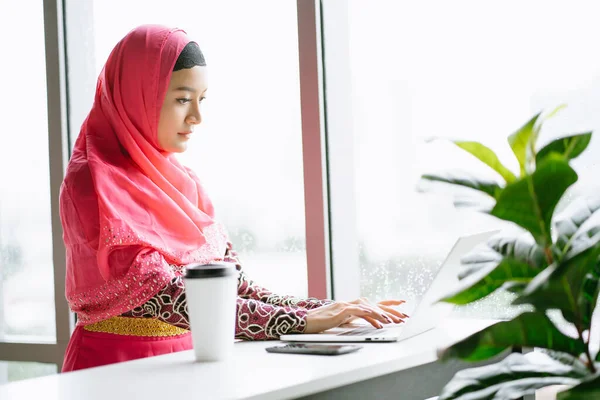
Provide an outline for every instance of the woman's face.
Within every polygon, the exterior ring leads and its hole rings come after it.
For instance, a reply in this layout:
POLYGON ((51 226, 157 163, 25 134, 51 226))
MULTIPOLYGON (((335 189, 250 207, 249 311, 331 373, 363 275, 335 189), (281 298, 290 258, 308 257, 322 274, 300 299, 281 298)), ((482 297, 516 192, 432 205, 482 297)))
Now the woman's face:
POLYGON ((197 66, 173 72, 171 78, 161 110, 157 133, 158 145, 164 152, 180 153, 185 151, 189 140, 195 127, 202 122, 201 111, 201 102, 204 100, 207 88, 207 76, 206 67, 197 66))

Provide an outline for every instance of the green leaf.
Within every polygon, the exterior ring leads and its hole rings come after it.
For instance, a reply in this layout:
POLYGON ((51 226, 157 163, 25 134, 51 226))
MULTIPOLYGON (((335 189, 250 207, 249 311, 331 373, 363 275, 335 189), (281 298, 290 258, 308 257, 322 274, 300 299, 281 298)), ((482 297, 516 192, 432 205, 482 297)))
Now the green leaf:
POLYGON ((600 399, 600 374, 596 374, 583 380, 580 384, 565 391, 558 393, 557 400, 585 400, 600 399))
POLYGON ((553 309, 560 310, 564 318, 575 325, 583 331, 590 328, 592 311, 597 299, 592 298, 598 289, 598 279, 596 275, 598 271, 598 258, 600 254, 600 244, 571 256, 568 256, 559 263, 553 264, 537 275, 530 283, 523 293, 512 303, 516 305, 523 304, 531 304, 541 311, 553 309))
MULTIPOLYGON (((458 274, 460 281, 460 287, 464 289, 485 278, 486 274, 492 273, 504 259, 519 263, 526 264, 538 272, 544 269, 547 265, 543 249, 534 241, 528 232, 516 232, 506 229, 491 237, 485 244, 479 245, 461 259, 461 269, 458 274)), ((496 282, 504 289, 517 292, 529 283, 529 279, 523 280, 521 274, 516 272, 515 276, 521 276, 517 281, 511 281, 508 276, 504 282, 496 282)), ((493 280, 499 280, 499 271, 495 271, 493 280)))
POLYGON ((502 287, 502 289, 510 293, 516 294, 520 294, 524 291, 527 286, 529 282, 506 282, 502 287))
POLYGON ((586 364, 579 358, 567 353, 546 349, 537 349, 534 351, 544 354, 557 361, 565 365, 573 367, 575 371, 579 371, 582 375, 586 375, 590 372, 586 364))
POLYGON ((513 258, 528 264, 540 270, 544 269, 547 265, 546 259, 544 253, 544 249, 533 240, 532 241, 531 235, 525 232, 521 233, 515 233, 505 230, 502 234, 496 235, 489 239, 487 243, 492 249, 504 257, 513 258))
POLYGON ((461 370, 453 378, 443 389, 438 400, 481 400, 504 399, 517 399, 525 395, 534 393, 537 389, 555 384, 572 385, 579 383, 585 375, 583 375, 572 367, 560 363, 543 354, 532 352, 525 355, 517 353, 511 354, 501 361, 495 364, 461 370))
POLYGON ((528 264, 514 259, 505 258, 499 264, 492 268, 493 264, 488 267, 483 269, 476 274, 472 274, 468 278, 461 280, 459 287, 441 300, 446 302, 462 305, 470 303, 485 297, 504 285, 507 281, 528 282, 541 270, 532 267, 528 264))
POLYGON ((508 142, 519 163, 521 175, 523 177, 526 173, 526 169, 527 147, 529 146, 531 137, 534 132, 535 125, 541 113, 538 113, 517 131, 508 137, 508 142))
POLYGON ((543 116, 543 120, 545 121, 556 116, 557 114, 565 108, 568 106, 565 104, 560 104, 562 105, 557 106, 554 110, 547 114, 543 116))
POLYGON ((592 246, 598 240, 594 237, 600 230, 600 218, 595 219, 596 223, 588 223, 584 225, 587 221, 593 222, 592 217, 599 217, 600 213, 596 214, 600 209, 600 196, 582 197, 578 198, 565 209, 565 210, 555 217, 555 225, 557 233, 556 247, 559 251, 561 257, 567 254, 573 247, 580 248, 587 248, 592 246))
POLYGON ((516 232, 506 229, 494 235, 484 244, 478 245, 474 249, 461 259, 461 269, 458 275, 459 279, 464 279, 474 274, 482 276, 484 270, 490 272, 494 270, 504 258, 513 260, 527 264, 539 271, 543 270, 547 266, 543 250, 532 238, 530 234, 526 232, 516 232))
POLYGON ((453 141, 457 146, 470 153, 495 171, 508 183, 515 181, 516 179, 515 175, 501 163, 496 154, 491 149, 480 143, 472 141, 453 141))
POLYGON ((547 114, 541 116, 539 121, 538 128, 534 130, 530 139, 530 144, 532 149, 532 153, 535 153, 535 148, 541 128, 541 125, 547 121, 547 120, 552 118, 556 116, 561 110, 568 106, 565 104, 561 104, 553 110, 547 114))
POLYGON ((478 192, 472 191, 474 195, 470 193, 453 193, 453 203, 455 208, 459 208, 468 209, 471 211, 475 211, 487 214, 491 211, 495 204, 495 200, 489 196, 485 196, 478 192))
POLYGON ((532 234, 538 244, 544 247, 552 243, 550 231, 553 212, 558 202, 567 189, 577 180, 577 174, 564 159, 555 155, 549 155, 537 168, 534 173, 506 186, 501 192, 496 204, 490 213, 499 218, 513 222, 524 228, 532 234))
POLYGON ((461 268, 458 274, 458 278, 462 280, 474 274, 479 274, 481 271, 486 270, 490 271, 498 265, 502 261, 503 257, 502 255, 490 247, 481 245, 475 248, 461 259, 461 268))
POLYGON ((582 315, 581 317, 585 327, 591 327, 592 316, 600 294, 600 263, 597 257, 596 261, 591 269, 585 274, 582 285, 581 293, 578 297, 577 302, 582 315))
POLYGON ((531 347, 541 347, 577 355, 585 351, 584 343, 579 340, 567 336, 559 331, 545 314, 537 312, 526 312, 511 320, 497 323, 458 342, 443 351, 441 359, 458 358, 470 361, 481 361, 494 356, 514 346, 531 347))
POLYGON ((455 176, 448 172, 445 176, 428 174, 422 175, 422 179, 452 184, 474 189, 489 195, 494 198, 496 198, 498 194, 502 189, 497 183, 490 181, 483 181, 473 177, 460 176, 455 176))
POLYGON ((552 141, 541 149, 539 151, 536 155, 536 164, 538 164, 550 154, 554 153, 563 156, 567 161, 577 157, 586 149, 590 142, 592 134, 592 132, 587 132, 585 133, 577 134, 565 137, 552 141))

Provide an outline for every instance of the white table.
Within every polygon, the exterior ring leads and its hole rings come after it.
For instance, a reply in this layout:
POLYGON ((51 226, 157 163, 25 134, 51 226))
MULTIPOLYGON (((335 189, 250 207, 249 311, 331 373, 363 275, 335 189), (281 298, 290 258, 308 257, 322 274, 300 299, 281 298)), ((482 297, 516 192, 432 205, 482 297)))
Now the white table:
POLYGON ((457 362, 447 364, 437 363, 437 348, 463 337, 489 324, 489 320, 447 320, 436 329, 398 343, 365 343, 363 348, 357 352, 339 356, 322 356, 267 353, 264 348, 279 342, 236 342, 233 358, 227 362, 215 363, 193 363, 193 352, 187 351, 68 373, 21 381, 0 386, 0 400, 18 399, 73 400, 187 399, 276 399, 305 397, 318 398, 361 398, 372 393, 371 398, 422 399, 439 394, 439 390, 457 370, 467 365, 457 362))

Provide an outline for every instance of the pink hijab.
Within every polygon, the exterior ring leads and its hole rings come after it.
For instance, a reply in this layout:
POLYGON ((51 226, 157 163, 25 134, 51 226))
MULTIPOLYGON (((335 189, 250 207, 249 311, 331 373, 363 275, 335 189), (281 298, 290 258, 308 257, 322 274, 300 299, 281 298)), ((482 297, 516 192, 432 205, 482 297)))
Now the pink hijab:
POLYGON ((126 311, 145 302, 175 275, 169 264, 183 265, 193 262, 207 262, 223 257, 227 238, 219 225, 215 223, 213 205, 194 173, 180 164, 174 156, 161 150, 157 142, 157 130, 160 112, 174 65, 181 51, 190 41, 183 30, 145 24, 131 31, 113 49, 99 77, 93 107, 83 124, 74 149, 61 190, 61 217, 67 249, 67 269, 66 292, 71 307, 83 322, 94 322, 126 311))

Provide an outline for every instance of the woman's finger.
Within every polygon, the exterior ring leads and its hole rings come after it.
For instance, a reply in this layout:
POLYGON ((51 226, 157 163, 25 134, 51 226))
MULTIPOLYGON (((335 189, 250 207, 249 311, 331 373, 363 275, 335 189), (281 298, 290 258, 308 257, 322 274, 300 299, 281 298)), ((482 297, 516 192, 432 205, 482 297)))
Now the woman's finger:
POLYGON ((347 315, 353 315, 364 319, 364 317, 369 317, 373 319, 378 321, 385 322, 386 320, 381 315, 371 308, 367 306, 361 305, 355 305, 353 306, 348 306, 343 310, 342 314, 347 315))
POLYGON ((400 312, 390 307, 384 305, 380 305, 380 308, 390 314, 392 314, 397 317, 402 319, 410 317, 407 314, 400 312))
POLYGON ((392 323, 394 322, 392 318, 391 318, 382 310, 379 307, 375 306, 362 304, 361 306, 373 311, 374 315, 372 317, 385 324, 392 323))
POLYGON ((400 305, 405 303, 405 300, 383 300, 377 303, 381 305, 391 306, 395 306, 400 305))
POLYGON ((379 322, 372 318, 367 316, 363 317, 362 318, 368 322, 374 327, 378 329, 384 328, 383 327, 383 325, 379 322))
POLYGON ((393 323, 400 323, 404 322, 404 318, 401 317, 394 314, 390 312, 386 312, 386 315, 391 319, 393 323))

